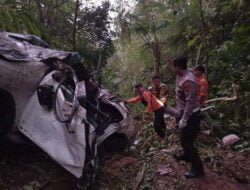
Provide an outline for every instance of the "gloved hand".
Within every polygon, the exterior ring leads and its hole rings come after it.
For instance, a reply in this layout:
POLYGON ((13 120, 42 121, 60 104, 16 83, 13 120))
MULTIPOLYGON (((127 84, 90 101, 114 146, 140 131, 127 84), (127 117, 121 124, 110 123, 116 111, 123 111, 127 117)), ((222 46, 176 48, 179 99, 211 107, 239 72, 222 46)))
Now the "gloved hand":
POLYGON ((184 129, 187 125, 187 120, 186 120, 182 118, 179 122, 179 129, 184 129))

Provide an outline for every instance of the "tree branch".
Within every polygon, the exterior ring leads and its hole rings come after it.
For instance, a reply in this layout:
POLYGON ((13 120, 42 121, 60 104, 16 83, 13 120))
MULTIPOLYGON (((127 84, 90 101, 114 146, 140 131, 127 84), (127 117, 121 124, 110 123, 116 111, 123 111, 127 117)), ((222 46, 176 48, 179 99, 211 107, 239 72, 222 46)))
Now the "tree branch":
POLYGON ((54 5, 52 9, 54 10, 55 9, 68 2, 68 0, 64 0, 66 1, 61 1, 63 2, 56 4, 55 7, 54 5))

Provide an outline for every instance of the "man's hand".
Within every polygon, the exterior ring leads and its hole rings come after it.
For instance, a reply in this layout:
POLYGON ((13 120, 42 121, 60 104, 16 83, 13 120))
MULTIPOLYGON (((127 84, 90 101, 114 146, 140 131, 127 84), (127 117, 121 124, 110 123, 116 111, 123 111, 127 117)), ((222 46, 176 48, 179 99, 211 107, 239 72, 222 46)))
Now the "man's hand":
POLYGON ((179 122, 179 129, 184 129, 187 125, 187 120, 181 119, 179 122))
POLYGON ((149 122, 152 121, 153 117, 152 119, 152 114, 148 112, 144 112, 143 115, 143 119, 145 122, 149 122))

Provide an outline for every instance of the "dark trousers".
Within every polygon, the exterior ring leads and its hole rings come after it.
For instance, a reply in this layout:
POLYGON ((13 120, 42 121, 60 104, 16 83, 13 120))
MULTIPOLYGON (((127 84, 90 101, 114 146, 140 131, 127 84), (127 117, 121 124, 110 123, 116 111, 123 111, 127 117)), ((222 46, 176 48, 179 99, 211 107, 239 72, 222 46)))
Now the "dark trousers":
POLYGON ((155 130, 158 135, 159 136, 163 139, 165 136, 166 127, 164 118, 164 114, 165 110, 164 107, 162 107, 154 111, 154 120, 153 125, 155 130))
POLYGON ((196 148, 195 148, 194 144, 194 140, 195 140, 200 129, 200 111, 193 113, 189 119, 185 128, 181 130, 181 144, 183 148, 184 153, 184 157, 189 161, 191 162, 192 166, 192 170, 198 172, 204 172, 203 165, 196 148))

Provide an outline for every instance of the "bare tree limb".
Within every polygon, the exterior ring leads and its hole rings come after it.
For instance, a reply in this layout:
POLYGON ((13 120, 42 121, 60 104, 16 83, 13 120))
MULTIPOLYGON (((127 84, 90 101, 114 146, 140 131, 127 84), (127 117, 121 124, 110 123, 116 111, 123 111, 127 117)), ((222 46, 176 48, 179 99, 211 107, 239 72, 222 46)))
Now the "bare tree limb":
POLYGON ((233 95, 232 97, 224 97, 216 98, 205 101, 205 103, 209 103, 217 101, 231 101, 239 99, 238 98, 237 90, 238 86, 234 83, 232 83, 233 95))

